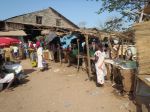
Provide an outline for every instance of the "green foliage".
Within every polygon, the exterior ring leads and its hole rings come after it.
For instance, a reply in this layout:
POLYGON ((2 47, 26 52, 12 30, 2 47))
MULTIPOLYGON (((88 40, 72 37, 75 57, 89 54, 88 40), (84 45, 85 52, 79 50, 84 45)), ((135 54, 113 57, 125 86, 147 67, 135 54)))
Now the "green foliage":
MULTIPOLYGON (((100 14, 106 11, 111 12, 116 11, 120 13, 124 18, 126 17, 129 19, 127 20, 131 20, 135 21, 138 20, 139 16, 137 13, 138 12, 140 12, 147 3, 148 5, 149 0, 101 0, 102 4, 102 7, 99 9, 98 14, 100 14)), ((98 1, 100 0, 95 0, 98 1)))
POLYGON ((100 29, 107 32, 118 31, 123 31, 124 30, 123 26, 123 22, 122 18, 119 18, 116 17, 112 18, 108 20, 105 22, 104 23, 101 27, 100 25, 100 29))

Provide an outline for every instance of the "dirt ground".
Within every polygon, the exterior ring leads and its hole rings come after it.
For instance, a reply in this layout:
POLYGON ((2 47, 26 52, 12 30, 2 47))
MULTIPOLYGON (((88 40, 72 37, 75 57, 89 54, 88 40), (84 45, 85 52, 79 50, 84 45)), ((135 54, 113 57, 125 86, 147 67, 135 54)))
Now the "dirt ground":
POLYGON ((29 60, 23 60, 22 64, 28 76, 23 82, 24 83, 12 89, 14 90, 10 92, 6 92, 2 91, 0 94, 0 112, 135 112, 135 107, 133 103, 126 97, 119 96, 115 94, 114 90, 111 86, 110 80, 106 82, 104 87, 96 87, 94 82, 88 80, 87 75, 84 70, 83 72, 81 69, 78 73, 76 67, 66 67, 66 64, 55 63, 51 63, 50 67, 52 68, 47 71, 41 72, 39 72, 36 68, 32 68, 29 60))

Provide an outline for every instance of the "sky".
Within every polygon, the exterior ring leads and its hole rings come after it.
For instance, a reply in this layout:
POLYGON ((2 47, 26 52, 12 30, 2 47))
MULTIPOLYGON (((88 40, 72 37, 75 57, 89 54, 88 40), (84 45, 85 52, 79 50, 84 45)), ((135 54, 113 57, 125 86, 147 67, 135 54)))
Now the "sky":
POLYGON ((120 16, 119 14, 115 12, 111 13, 106 12, 100 15, 96 13, 99 9, 101 6, 101 1, 97 2, 96 0, 1 0, 0 7, 0 20, 3 20, 8 18, 11 17, 19 15, 36 11, 48 8, 48 7, 52 7, 53 8, 70 20, 77 25, 84 22, 86 27, 98 27, 103 24, 106 20, 112 17, 116 17, 120 16))

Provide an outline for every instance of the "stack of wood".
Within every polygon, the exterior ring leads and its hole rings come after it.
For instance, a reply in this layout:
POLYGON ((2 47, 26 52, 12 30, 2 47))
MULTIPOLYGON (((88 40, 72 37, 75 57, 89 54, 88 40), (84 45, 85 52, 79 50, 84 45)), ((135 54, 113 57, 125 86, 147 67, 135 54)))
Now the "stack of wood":
POLYGON ((138 53, 137 55, 138 57, 139 71, 139 75, 145 75, 150 74, 150 21, 146 22, 145 22, 137 24, 134 26, 135 30, 135 37, 136 45, 138 53))

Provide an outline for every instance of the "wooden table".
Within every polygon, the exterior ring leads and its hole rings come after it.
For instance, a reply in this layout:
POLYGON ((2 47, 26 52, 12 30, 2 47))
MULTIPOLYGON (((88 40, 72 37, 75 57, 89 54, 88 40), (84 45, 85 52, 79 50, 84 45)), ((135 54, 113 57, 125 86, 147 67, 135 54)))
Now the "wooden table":
MULTIPOLYGON (((87 59, 87 56, 85 55, 76 55, 77 59, 78 57, 82 59, 87 59)), ((94 60, 96 58, 94 57, 90 57, 90 60, 94 60)))

